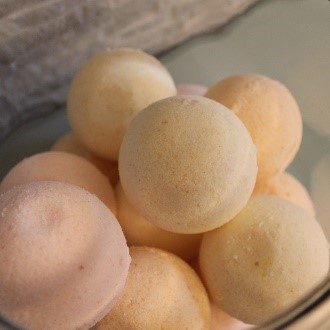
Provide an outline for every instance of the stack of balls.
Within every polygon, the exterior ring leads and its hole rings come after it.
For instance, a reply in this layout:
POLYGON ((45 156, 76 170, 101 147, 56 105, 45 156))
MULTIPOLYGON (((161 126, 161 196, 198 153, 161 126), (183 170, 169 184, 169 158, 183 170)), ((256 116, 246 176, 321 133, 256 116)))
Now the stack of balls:
POLYGON ((223 80, 208 89, 195 85, 176 86, 166 68, 155 58, 139 50, 125 48, 105 52, 95 56, 82 66, 74 78, 69 91, 67 107, 72 130, 53 145, 52 150, 27 158, 15 166, 0 183, 0 313, 17 324, 28 329, 92 329, 105 330, 243 329, 251 325, 259 325, 281 313, 302 298, 327 275, 329 264, 329 245, 315 217, 313 205, 305 188, 292 176, 285 171, 298 151, 302 136, 302 122, 298 105, 288 89, 279 82, 261 75, 238 75, 223 80))

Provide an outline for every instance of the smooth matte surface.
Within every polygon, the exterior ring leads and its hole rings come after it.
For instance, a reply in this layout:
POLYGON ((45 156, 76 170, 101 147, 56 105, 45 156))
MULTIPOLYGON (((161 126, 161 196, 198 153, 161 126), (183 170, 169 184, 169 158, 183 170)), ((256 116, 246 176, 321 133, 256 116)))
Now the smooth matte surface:
MULTIPOLYGON (((243 15, 219 30, 193 39, 161 56, 160 60, 167 66, 176 83, 194 83, 209 85, 229 75, 240 73, 258 73, 270 76, 283 82, 292 92, 300 105, 305 123, 302 146, 295 160, 289 170, 309 188, 311 174, 314 167, 325 154, 330 153, 330 95, 329 91, 330 79, 330 21, 329 17, 330 3, 324 0, 280 0, 276 1, 264 0, 243 15)), ((21 127, 0 146, 0 178, 17 162, 27 156, 37 152, 47 150, 56 139, 70 129, 64 111, 60 110, 46 117, 35 120, 21 127)))

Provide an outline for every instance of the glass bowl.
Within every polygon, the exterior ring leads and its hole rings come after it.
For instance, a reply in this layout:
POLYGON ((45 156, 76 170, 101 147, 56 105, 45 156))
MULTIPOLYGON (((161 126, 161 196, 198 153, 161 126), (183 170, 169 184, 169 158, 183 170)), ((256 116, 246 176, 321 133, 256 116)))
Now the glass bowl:
MULTIPOLYGON (((261 2, 246 13, 219 30, 197 37, 159 56, 161 61, 166 65, 177 83, 193 83, 209 85, 229 75, 243 73, 260 73, 280 80, 292 91, 300 106, 304 121, 304 133, 301 148, 293 163, 289 167, 288 171, 296 176, 308 189, 313 197, 318 217, 329 240, 330 240, 330 209, 325 203, 321 193, 324 191, 326 198, 330 198, 330 156, 330 95, 329 91, 330 77, 329 3, 325 1, 294 1, 280 0, 261 2), (317 200, 321 196, 323 200, 317 200)), ((0 179, 5 175, 9 168, 25 157, 48 149, 55 140, 70 129, 64 108, 46 116, 35 119, 23 125, 4 141, 0 145, 0 179)), ((326 330, 330 329, 330 277, 327 277, 322 283, 297 304, 281 315, 258 329, 269 329, 326 330)), ((0 318, 0 329, 16 329, 10 322, 0 318)))

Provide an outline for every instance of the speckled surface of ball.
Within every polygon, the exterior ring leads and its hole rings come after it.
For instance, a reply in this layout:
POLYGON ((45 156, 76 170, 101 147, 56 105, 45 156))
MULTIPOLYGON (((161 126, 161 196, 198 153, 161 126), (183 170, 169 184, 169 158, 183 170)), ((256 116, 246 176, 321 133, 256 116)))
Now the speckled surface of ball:
POLYGON ((246 323, 259 325, 282 312, 300 299, 318 284, 327 275, 329 266, 329 245, 318 222, 303 209, 281 198, 273 196, 258 196, 252 198, 247 205, 234 219, 224 226, 205 234, 202 241, 199 259, 201 272, 213 301, 226 312, 236 318, 246 323))
POLYGON ((189 265, 174 255, 158 249, 145 247, 130 247, 130 253, 132 260, 124 292, 118 303, 104 319, 96 325, 95 330, 105 330, 109 329, 116 330, 149 330, 160 329, 167 330, 178 329, 201 330, 209 330, 210 324, 210 305, 207 294, 203 285, 195 272, 191 269, 189 265))
POLYGON ((119 168, 121 183, 126 195, 134 207, 149 221, 163 229, 179 233, 201 233, 223 225, 239 212, 247 202, 253 190, 257 171, 255 147, 248 132, 240 120, 228 109, 216 102, 199 96, 177 96, 154 103, 144 110, 133 120, 126 134, 120 151, 119 168))

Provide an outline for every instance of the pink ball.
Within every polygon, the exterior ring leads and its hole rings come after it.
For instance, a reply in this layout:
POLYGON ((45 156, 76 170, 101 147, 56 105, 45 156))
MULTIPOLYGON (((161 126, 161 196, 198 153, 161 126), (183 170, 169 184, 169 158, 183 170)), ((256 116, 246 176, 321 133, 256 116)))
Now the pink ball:
POLYGON ((202 96, 206 93, 207 89, 205 86, 196 84, 180 84, 176 86, 177 88, 177 94, 180 95, 195 95, 202 96))

